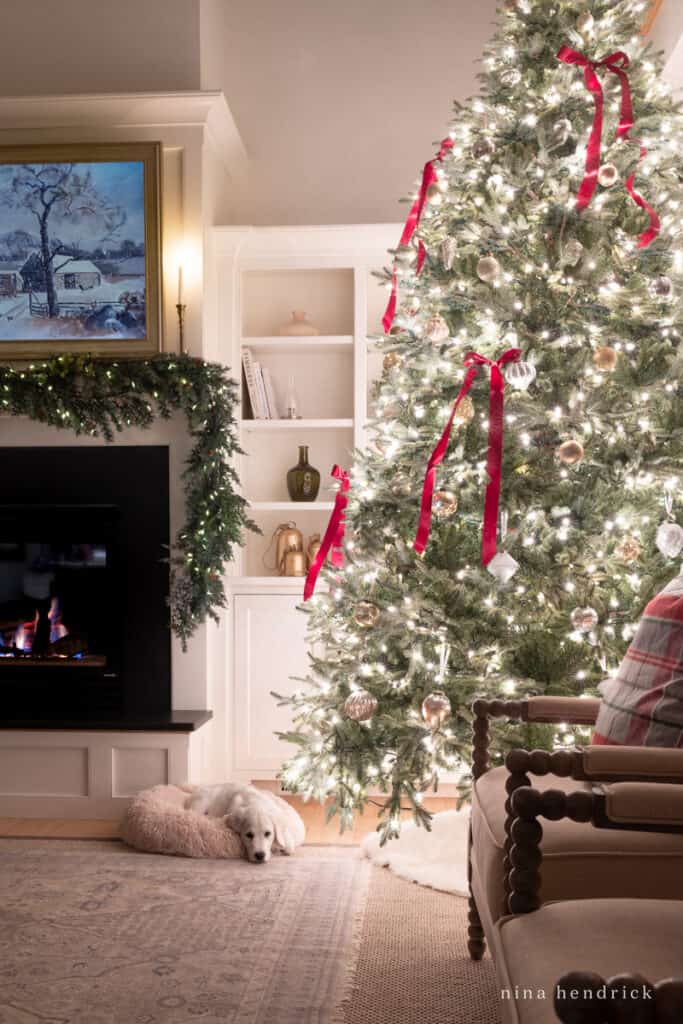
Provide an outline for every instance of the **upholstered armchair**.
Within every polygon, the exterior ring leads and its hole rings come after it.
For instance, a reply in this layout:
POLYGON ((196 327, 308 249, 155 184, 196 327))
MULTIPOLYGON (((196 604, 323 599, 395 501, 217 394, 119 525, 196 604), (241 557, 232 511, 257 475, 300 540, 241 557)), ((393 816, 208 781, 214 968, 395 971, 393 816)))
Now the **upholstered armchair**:
MULTIPOLYGON (((595 722, 600 702, 594 699, 534 697, 522 701, 476 700, 474 706, 473 788, 469 861, 470 894, 469 911, 469 949, 472 959, 480 959, 500 917, 521 908, 511 902, 516 869, 511 860, 512 800, 516 791, 534 782, 540 792, 549 791, 558 809, 557 818, 549 816, 543 831, 541 849, 534 855, 543 857, 539 900, 548 901, 612 898, 630 895, 653 899, 683 899, 683 835, 672 829, 632 828, 627 818, 612 817, 607 825, 594 816, 583 821, 559 812, 559 800, 569 794, 574 803, 584 794, 590 798, 594 785, 603 783, 627 785, 631 800, 641 800, 638 810, 665 813, 683 780, 683 750, 598 746, 552 752, 519 750, 508 753, 505 766, 490 767, 488 752, 490 719, 503 718, 534 723, 566 723, 590 725, 595 722)), ((620 801, 627 790, 618 789, 620 801)))
MULTIPOLYGON (((661 840, 683 837, 683 787, 676 783, 627 783, 604 784, 570 792, 519 787, 510 797, 509 904, 514 913, 499 918, 489 935, 501 993, 501 1011, 504 1024, 545 1024, 554 1019, 553 1008, 562 1024, 595 1024, 607 1020, 628 1024, 681 1024, 683 1014, 683 900, 657 899, 642 897, 643 880, 634 873, 630 878, 632 894, 617 898, 571 899, 542 903, 545 830, 561 822, 594 829, 602 834, 627 829, 633 834, 655 835, 661 840)), ((656 874, 655 860, 648 867, 656 874)))

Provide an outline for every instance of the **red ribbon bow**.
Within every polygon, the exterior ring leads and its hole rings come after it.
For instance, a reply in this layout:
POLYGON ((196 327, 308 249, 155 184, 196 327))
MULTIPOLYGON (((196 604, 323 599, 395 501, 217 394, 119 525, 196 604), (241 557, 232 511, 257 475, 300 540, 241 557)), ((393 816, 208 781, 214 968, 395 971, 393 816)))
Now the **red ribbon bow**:
MULTIPOLYGON (((455 141, 448 137, 442 141, 437 157, 425 163, 419 193, 412 206, 407 219, 399 243, 401 247, 409 244, 420 222, 426 201, 428 188, 438 179, 434 165, 435 160, 441 161, 446 154, 453 146, 455 141)), ((389 333, 395 316, 397 300, 397 278, 395 268, 392 273, 392 283, 391 294, 382 321, 385 334, 389 333)), ((416 275, 421 272, 426 256, 426 250, 421 240, 418 245, 418 254, 416 266, 416 275)))
MULTIPOLYGON (((601 142, 603 122, 604 98, 602 86, 596 71, 603 67, 619 77, 621 88, 621 111, 616 137, 640 146, 640 161, 647 155, 647 149, 640 141, 629 137, 634 124, 633 109, 629 81, 626 71, 630 63, 629 57, 622 51, 617 51, 597 61, 592 61, 580 53, 566 46, 562 46, 557 55, 558 59, 567 64, 583 67, 586 86, 593 96, 595 107, 594 120, 588 142, 584 177, 577 196, 577 208, 582 211, 589 205, 597 184, 597 177, 601 162, 601 142)), ((626 190, 637 205, 648 213, 651 226, 639 236, 638 248, 645 248, 658 236, 660 228, 660 221, 655 211, 634 188, 635 174, 634 170, 625 183, 626 190)))
POLYGON ((304 602, 313 595, 319 573, 331 547, 332 551, 330 558, 331 563, 340 569, 343 564, 343 551, 342 546, 345 530, 345 511, 348 504, 347 494, 350 489, 350 478, 348 473, 337 465, 333 465, 331 475, 340 481, 340 487, 335 498, 335 504, 324 536, 319 550, 311 564, 306 579, 304 590, 304 602))
POLYGON ((447 451, 455 415, 460 404, 469 392, 481 366, 490 366, 489 434, 488 439, 487 472, 489 479, 485 496, 482 541, 482 564, 486 566, 496 553, 498 513, 500 497, 503 441, 504 378, 501 371, 505 364, 520 361, 521 350, 515 348, 507 350, 496 362, 472 351, 465 356, 464 364, 468 369, 459 393, 453 404, 448 422, 428 462, 423 486, 419 524, 413 547, 421 555, 425 550, 431 528, 432 506, 437 466, 442 462, 447 451))

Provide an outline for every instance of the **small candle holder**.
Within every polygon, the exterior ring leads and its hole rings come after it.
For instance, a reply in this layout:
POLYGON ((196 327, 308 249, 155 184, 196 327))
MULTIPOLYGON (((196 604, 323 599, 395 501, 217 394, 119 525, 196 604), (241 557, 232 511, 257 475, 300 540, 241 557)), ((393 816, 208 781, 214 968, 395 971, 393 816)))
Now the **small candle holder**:
POLYGON ((185 322, 186 304, 178 302, 175 307, 177 312, 178 322, 179 348, 179 355, 185 355, 184 330, 185 322))

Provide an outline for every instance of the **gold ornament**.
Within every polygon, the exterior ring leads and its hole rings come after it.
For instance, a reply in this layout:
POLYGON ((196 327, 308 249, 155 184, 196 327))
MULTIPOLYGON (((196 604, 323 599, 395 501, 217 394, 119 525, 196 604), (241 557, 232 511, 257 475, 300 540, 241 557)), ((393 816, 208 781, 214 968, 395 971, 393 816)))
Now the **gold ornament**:
POLYGON ((429 340, 435 344, 440 344, 449 337, 450 333, 448 325, 443 317, 439 315, 434 315, 429 317, 426 324, 426 334, 429 340))
POLYGON ((611 372, 615 370, 618 360, 618 354, 617 350, 609 346, 600 346, 594 351, 593 358, 593 362, 596 368, 604 372, 611 372))
POLYGON ((309 569, 319 551, 321 546, 321 540, 320 535, 316 533, 309 538, 306 554, 306 564, 309 569))
POLYGON ((458 505, 457 497, 451 492, 446 490, 440 490, 435 492, 433 499, 432 512, 435 517, 441 519, 449 518, 457 511, 458 505))
POLYGON ((498 279, 501 272, 501 267, 499 262, 494 256, 486 256, 479 259, 476 269, 477 276, 486 283, 491 283, 498 279))
POLYGON ((452 710, 450 700, 444 691, 440 690, 436 690, 425 697, 422 706, 422 715, 424 720, 431 730, 436 730, 450 717, 452 710))
POLYGON ((362 601, 354 608, 354 619, 357 624, 364 628, 371 628, 375 626, 379 619, 380 615, 380 609, 373 603, 366 601, 362 601))
POLYGON ((598 613, 591 607, 578 607, 571 612, 570 619, 571 624, 574 629, 580 632, 586 633, 591 631, 597 624, 599 620, 598 613))
POLYGON ((366 690, 362 689, 350 694, 346 699, 343 706, 345 715, 352 720, 361 722, 370 720, 373 716, 377 708, 378 704, 377 698, 366 690))
POLYGON ((631 564, 639 559, 642 551, 641 545, 635 537, 627 536, 615 547, 614 554, 619 560, 625 564, 631 564))
POLYGON ((288 577, 302 577, 306 575, 307 569, 307 561, 306 556, 303 551, 298 551, 290 550, 284 555, 283 564, 281 575, 288 577))
POLYGON ((395 351, 390 351, 384 356, 383 363, 383 367, 385 371, 389 371, 400 365, 403 361, 402 357, 395 351))
POLYGON ((557 453, 560 461, 566 465, 574 465, 582 461, 585 453, 582 445, 578 440, 571 439, 562 443, 558 449, 557 453))
POLYGON ((271 571, 275 570, 280 576, 293 574, 286 571, 285 559, 288 552, 303 552, 303 535, 294 522, 287 522, 279 525, 274 531, 267 549, 263 556, 263 565, 271 571), (276 545, 275 566, 268 564, 267 557, 274 541, 276 545))
POLYGON ((460 402, 456 410, 454 418, 454 423, 464 425, 468 423, 474 418, 475 412, 473 401, 469 395, 466 395, 460 402))
POLYGON ((606 188, 612 187, 619 180, 619 173, 617 167, 611 163, 606 163, 599 168, 597 178, 600 185, 606 188))

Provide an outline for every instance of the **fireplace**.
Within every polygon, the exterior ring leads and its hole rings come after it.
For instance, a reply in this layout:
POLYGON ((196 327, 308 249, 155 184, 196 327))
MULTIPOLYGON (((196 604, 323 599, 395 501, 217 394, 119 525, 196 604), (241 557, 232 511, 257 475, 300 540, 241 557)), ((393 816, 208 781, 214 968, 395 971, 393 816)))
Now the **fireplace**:
POLYGON ((171 713, 170 636, 167 605, 169 578, 167 561, 169 534, 168 447, 156 446, 71 447, 63 448, 0 448, 3 470, 0 486, 0 720, 33 719, 56 725, 105 719, 124 726, 138 720, 171 713))

